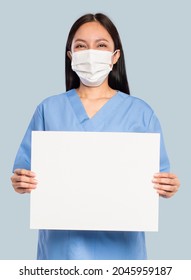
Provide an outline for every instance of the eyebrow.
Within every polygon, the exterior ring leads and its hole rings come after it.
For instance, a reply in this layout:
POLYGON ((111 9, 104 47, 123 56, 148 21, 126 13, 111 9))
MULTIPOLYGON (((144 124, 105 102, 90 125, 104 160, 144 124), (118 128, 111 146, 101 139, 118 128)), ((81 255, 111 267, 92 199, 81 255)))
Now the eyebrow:
MULTIPOLYGON (((101 39, 97 39, 96 42, 105 41, 106 42, 110 42, 108 40, 104 38, 99 38, 101 39)), ((78 41, 86 43, 88 41, 78 38, 73 42, 78 42, 78 41)))

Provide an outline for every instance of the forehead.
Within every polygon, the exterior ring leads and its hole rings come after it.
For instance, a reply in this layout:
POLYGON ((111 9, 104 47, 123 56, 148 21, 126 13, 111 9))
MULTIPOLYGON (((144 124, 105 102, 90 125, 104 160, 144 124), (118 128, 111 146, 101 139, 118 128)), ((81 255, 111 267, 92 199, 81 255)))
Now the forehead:
POLYGON ((78 39, 82 39, 87 41, 101 39, 99 38, 105 39, 109 41, 113 42, 112 38, 106 29, 98 22, 89 22, 80 26, 78 30, 76 32, 74 36, 73 41, 77 40, 78 39))

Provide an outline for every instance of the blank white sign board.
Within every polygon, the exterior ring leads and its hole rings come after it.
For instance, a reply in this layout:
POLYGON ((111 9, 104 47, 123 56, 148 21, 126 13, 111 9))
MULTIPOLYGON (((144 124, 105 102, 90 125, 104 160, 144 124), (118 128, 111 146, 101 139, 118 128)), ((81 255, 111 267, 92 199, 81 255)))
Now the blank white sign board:
POLYGON ((159 172, 160 135, 156 133, 81 132, 45 131, 34 131, 32 134, 32 164, 31 169, 37 174, 38 184, 37 189, 31 192, 30 226, 34 229, 57 229, 80 230, 100 230, 123 231, 158 231, 158 196, 156 192, 153 188, 152 178, 154 173, 159 172))

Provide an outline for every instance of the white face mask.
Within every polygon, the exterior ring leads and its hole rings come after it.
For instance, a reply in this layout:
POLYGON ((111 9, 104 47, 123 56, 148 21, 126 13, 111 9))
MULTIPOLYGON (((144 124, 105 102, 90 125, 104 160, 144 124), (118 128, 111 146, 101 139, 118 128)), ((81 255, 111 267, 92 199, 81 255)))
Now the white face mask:
POLYGON ((101 85, 109 74, 113 67, 112 59, 113 53, 109 51, 104 51, 89 49, 91 50, 86 50, 74 52, 72 54, 72 60, 71 64, 72 70, 76 72, 76 73, 79 77, 82 83, 87 86, 97 86, 101 85))

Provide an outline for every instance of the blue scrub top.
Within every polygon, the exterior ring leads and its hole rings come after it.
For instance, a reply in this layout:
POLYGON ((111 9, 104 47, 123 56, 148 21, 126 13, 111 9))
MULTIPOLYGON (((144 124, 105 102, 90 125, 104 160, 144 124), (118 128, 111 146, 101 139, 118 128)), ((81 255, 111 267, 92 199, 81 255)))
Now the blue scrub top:
MULTIPOLYGON (((126 94, 119 91, 91 118, 89 118, 81 101, 75 89, 65 93, 53 96, 46 99, 38 106, 34 114, 20 146, 15 161, 13 169, 20 168, 30 170, 31 164, 31 131, 39 130, 42 131, 69 131, 126 132, 161 133, 160 160, 160 172, 169 172, 169 162, 165 148, 160 124, 155 114, 149 105, 140 99, 126 94)), ((144 232, 122 232, 100 231, 40 230, 39 231, 37 259, 118 259, 147 259, 144 232)))

